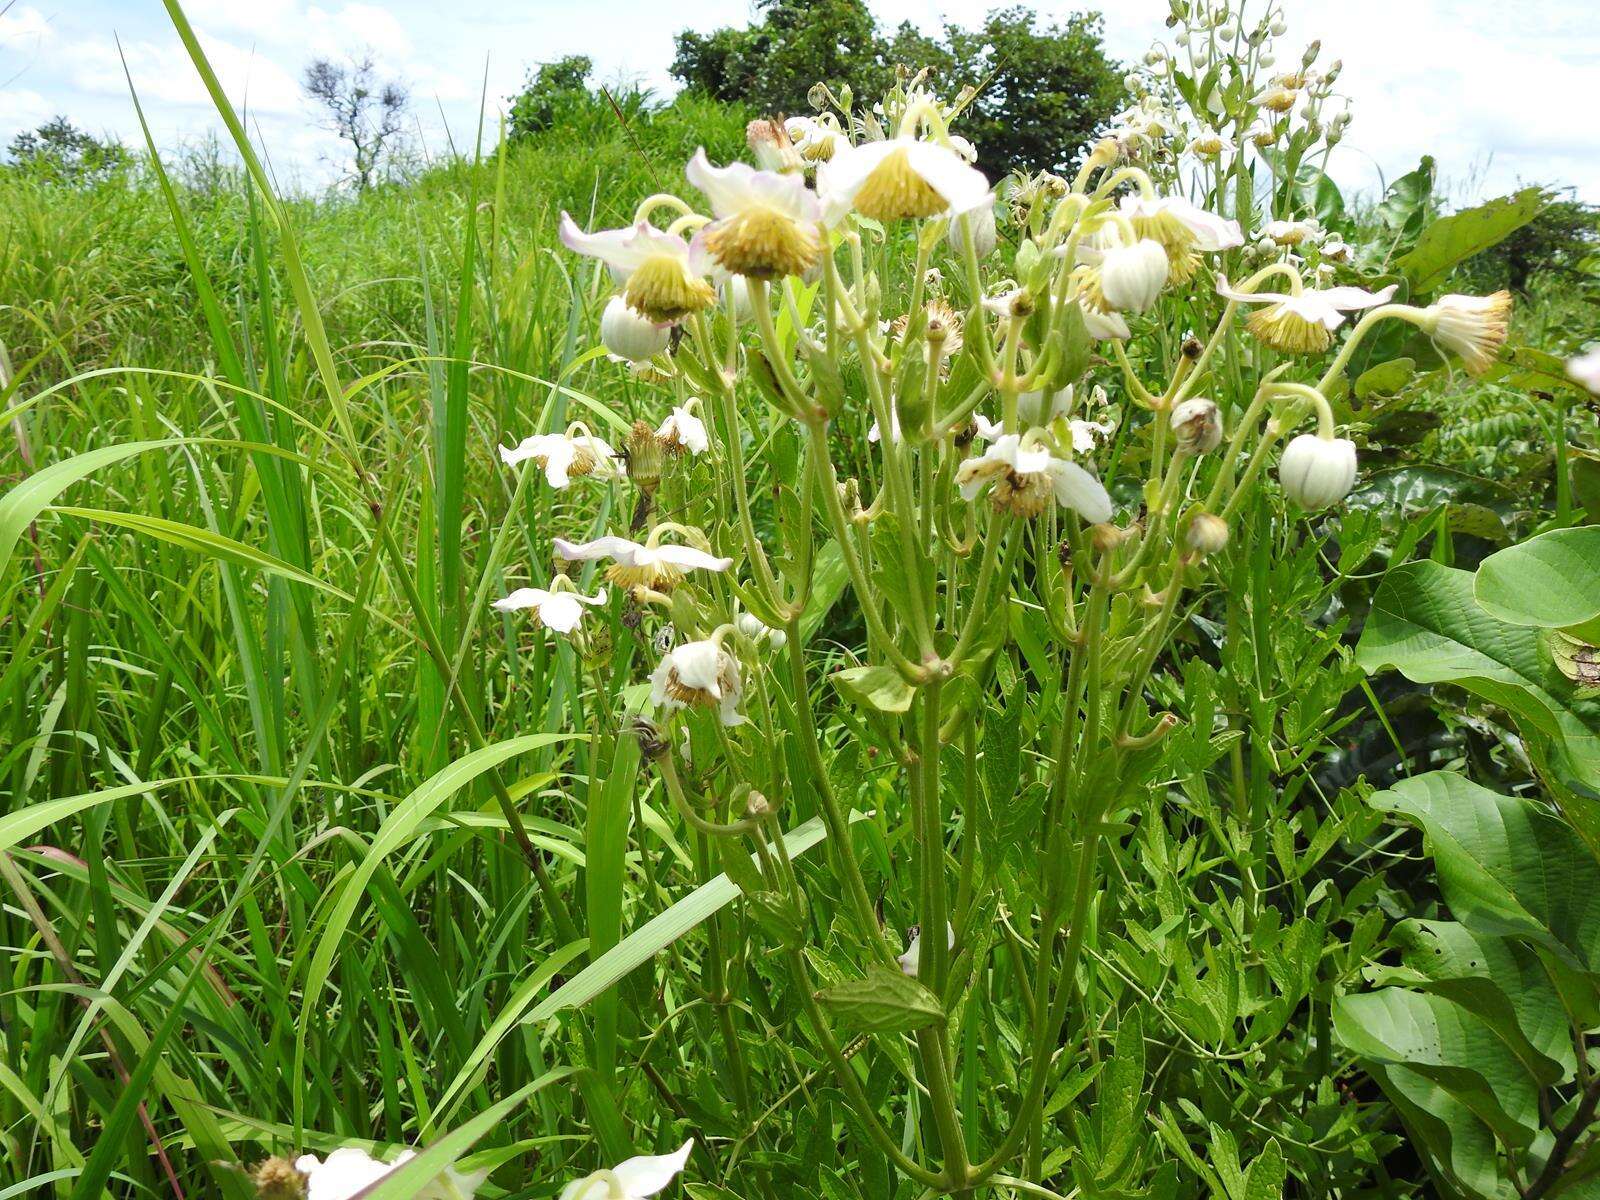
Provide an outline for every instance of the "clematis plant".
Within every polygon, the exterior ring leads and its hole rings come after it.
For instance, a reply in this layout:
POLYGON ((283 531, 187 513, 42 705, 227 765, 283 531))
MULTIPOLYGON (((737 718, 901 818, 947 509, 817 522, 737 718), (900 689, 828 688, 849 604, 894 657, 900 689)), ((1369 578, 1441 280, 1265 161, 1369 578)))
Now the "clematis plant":
MULTIPOLYGON (((1196 189, 1170 172, 1183 124, 1152 91, 1089 148, 1073 178, 985 179, 953 127, 970 95, 946 103, 916 78, 900 85, 868 114, 821 87, 821 116, 751 124, 752 164, 714 165, 697 150, 679 191, 648 197, 630 226, 587 236, 565 221, 565 244, 604 263, 628 311, 676 331, 663 343, 639 333, 656 398, 629 435, 624 471, 581 430, 524 444, 505 461, 533 460, 558 485, 586 465, 601 485, 581 492, 548 545, 572 570, 599 561, 614 592, 583 595, 572 582, 514 592, 501 607, 532 607, 551 629, 612 613, 633 646, 625 663, 646 777, 681 819, 704 884, 726 866, 742 907, 707 917, 694 981, 715 1014, 727 1097, 747 1121, 773 1102, 747 1067, 743 1040, 777 1031, 828 1076, 853 1113, 845 1128, 928 1195, 967 1194, 1001 1180, 1044 1183, 1043 1106, 1074 1057, 1061 1049, 1098 1026, 1079 979, 1103 884, 1102 848, 1134 798, 1155 792, 1157 751, 1179 724, 1173 651, 1195 598, 1222 586, 1221 566, 1265 537, 1305 536, 1312 511, 1339 503, 1358 479, 1357 442, 1340 432, 1336 407, 1354 351, 1385 321, 1408 322, 1475 371, 1494 359, 1505 336, 1505 303, 1455 296, 1421 308, 1307 257, 1321 237, 1293 213, 1268 214, 1240 199, 1232 164, 1287 131, 1303 80, 1233 87, 1204 118, 1212 137, 1188 159, 1196 189), (986 740, 1003 728, 1040 767, 1044 788, 1014 798, 1037 806, 1038 841, 1015 876, 990 855, 1006 815, 982 769, 986 740), (995 1009, 1016 1035, 1004 1072, 961 1039, 964 1014, 995 1009), (999 908, 1020 935, 1006 949, 1027 991, 999 996, 987 985, 999 908), (963 1107, 958 1082, 976 1070, 1004 1092, 1005 1121, 991 1126, 963 1107), (1048 690, 1037 722, 1018 728, 1002 697, 1027 672, 1048 690), (728 990, 753 958, 776 974, 758 1017, 728 990), (782 837, 812 819, 826 837, 826 860, 799 868, 782 837), (850 783, 839 744, 874 761, 871 785, 850 783), (860 631, 844 654, 817 633, 826 619, 860 631), (839 905, 831 923, 816 920, 822 894, 839 905)), ((568 1187, 567 1200, 643 1196, 622 1166, 568 1187)), ((642 861, 652 861, 654 831, 638 828, 642 861)))

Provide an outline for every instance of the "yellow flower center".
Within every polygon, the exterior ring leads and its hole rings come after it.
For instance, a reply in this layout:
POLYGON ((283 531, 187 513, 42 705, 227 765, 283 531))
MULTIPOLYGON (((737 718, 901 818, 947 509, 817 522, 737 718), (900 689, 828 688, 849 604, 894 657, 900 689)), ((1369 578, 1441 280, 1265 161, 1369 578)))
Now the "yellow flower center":
POLYGON ((707 230, 706 246, 719 265, 734 274, 766 279, 802 274, 816 263, 820 252, 820 242, 816 231, 765 205, 748 208, 716 224, 707 230))
POLYGON ((649 320, 660 323, 677 321, 690 313, 710 307, 716 301, 715 293, 709 282, 691 275, 685 263, 675 256, 662 254, 653 256, 640 265, 628 278, 624 292, 625 301, 649 320))
POLYGON ((890 153, 872 171, 856 194, 855 207, 864 216, 880 221, 933 217, 947 210, 949 204, 928 182, 911 167, 907 152, 901 148, 890 153))
POLYGON ((641 586, 660 592, 668 592, 683 579, 683 572, 671 565, 663 563, 633 565, 620 563, 614 563, 606 569, 605 576, 608 581, 617 586, 629 590, 641 586))
POLYGON ((1328 349, 1334 336, 1321 322, 1308 320, 1281 304, 1273 304, 1256 311, 1246 320, 1247 328, 1265 344, 1283 353, 1302 355, 1318 354, 1328 349))
POLYGON ((1046 472, 1025 474, 1009 471, 994 484, 991 494, 992 503, 999 511, 1026 519, 1036 517, 1047 508, 1054 495, 1053 484, 1046 472))

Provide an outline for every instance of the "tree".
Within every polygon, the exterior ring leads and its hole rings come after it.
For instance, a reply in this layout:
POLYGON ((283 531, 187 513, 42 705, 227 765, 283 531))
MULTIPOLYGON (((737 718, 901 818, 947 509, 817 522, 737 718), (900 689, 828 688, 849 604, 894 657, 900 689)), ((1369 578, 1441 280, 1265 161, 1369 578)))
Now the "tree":
POLYGON ((933 67, 933 83, 949 98, 970 83, 980 92, 958 126, 979 148, 981 166, 994 177, 1013 169, 1036 170, 1066 167, 1096 128, 1124 102, 1121 68, 1104 53, 1099 16, 1075 13, 1062 24, 1043 24, 1024 6, 995 10, 977 30, 948 25, 941 36, 929 37, 908 22, 889 36, 880 30, 864 0, 759 0, 760 21, 744 29, 724 28, 705 35, 690 30, 677 35, 672 74, 690 88, 724 101, 744 101, 765 112, 794 114, 810 111, 807 94, 814 83, 849 84, 856 96, 869 100, 889 87, 897 67, 933 67))
POLYGON ((9 156, 16 167, 54 182, 75 186, 89 186, 108 178, 124 168, 129 160, 128 151, 117 142, 101 139, 77 127, 66 116, 58 116, 33 130, 16 134, 9 146, 9 156))
POLYGON ((349 177, 358 192, 365 192, 379 179, 382 166, 394 156, 409 99, 405 85, 395 80, 378 85, 371 53, 342 64, 326 58, 314 60, 305 69, 303 85, 307 94, 325 109, 327 127, 352 147, 354 161, 349 177))
POLYGON ((593 101, 586 82, 593 69, 593 59, 584 55, 570 55, 538 66, 536 72, 530 72, 522 91, 511 99, 508 134, 513 141, 539 133, 563 123, 577 111, 587 109, 593 101))

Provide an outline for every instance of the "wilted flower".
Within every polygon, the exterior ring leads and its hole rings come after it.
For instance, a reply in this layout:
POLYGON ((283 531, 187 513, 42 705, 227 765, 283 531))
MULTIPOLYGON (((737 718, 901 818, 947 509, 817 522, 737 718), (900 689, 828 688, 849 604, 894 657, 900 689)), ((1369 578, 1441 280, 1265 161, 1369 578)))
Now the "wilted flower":
POLYGON ((742 681, 737 659, 722 647, 719 638, 714 637, 685 643, 668 651, 651 675, 652 703, 665 711, 688 707, 719 707, 719 720, 725 727, 742 724, 746 718, 737 710, 742 698, 742 681))
POLYGON ((565 576, 558 576, 552 582, 550 589, 524 587, 516 589, 506 596, 493 602, 493 607, 502 612, 509 612, 533 608, 539 624, 557 633, 568 634, 578 625, 585 605, 594 606, 606 604, 607 591, 602 587, 594 596, 586 596, 580 593, 565 576))
MULTIPOLYGON (((913 977, 919 975, 922 935, 920 927, 913 927, 909 932, 908 948, 897 960, 903 973, 913 977)), ((953 927, 947 923, 947 950, 955 948, 955 937, 953 927)))
POLYGON ((660 441, 667 453, 675 455, 686 453, 693 455, 704 453, 709 448, 709 440, 705 423, 691 411, 698 403, 692 396, 685 405, 674 407, 669 415, 655 431, 655 435, 660 441))
POLYGON ((864 216, 881 221, 948 215, 954 217, 993 203, 987 179, 949 147, 905 136, 842 148, 831 161, 818 169, 818 184, 828 225, 834 224, 853 208, 864 216))
POLYGON ((801 158, 789 135, 786 125, 768 118, 759 118, 749 122, 746 127, 746 142, 760 167, 765 170, 775 172, 797 172, 803 169, 801 158))
POLYGON ((720 169, 710 164, 703 149, 698 149, 685 170, 689 182, 709 198, 716 219, 698 235, 715 264, 733 274, 765 279, 804 274, 819 258, 821 245, 817 225, 822 211, 816 197, 798 175, 756 170, 738 161, 720 169))
POLYGON ((1486 297, 1456 294, 1445 295, 1423 310, 1419 326, 1445 349, 1458 355, 1469 373, 1475 376, 1482 375, 1492 367, 1507 339, 1512 305, 1511 293, 1503 290, 1486 297))
POLYGON ((1370 308, 1387 302, 1395 292, 1395 284, 1374 293, 1350 286, 1304 290, 1298 293, 1259 292, 1251 293, 1234 290, 1223 279, 1216 288, 1219 294, 1232 301, 1267 305, 1249 317, 1246 327, 1266 344, 1282 352, 1294 354, 1313 354, 1322 352, 1331 345, 1333 332, 1345 321, 1345 312, 1370 308))
POLYGON ((1600 345, 1570 360, 1567 365, 1567 372, 1570 377, 1591 392, 1600 395, 1600 345))
POLYGON ((580 424, 573 424, 566 433, 535 435, 524 438, 515 448, 499 447, 500 457, 505 465, 512 466, 530 458, 543 470, 550 485, 557 488, 565 488, 573 477, 595 475, 601 478, 616 478, 623 474, 621 462, 613 448, 602 439, 592 435, 580 424))
POLYGON ((691 245, 680 236, 657 229, 646 220, 629 227, 584 234, 566 212, 561 213, 560 239, 569 250, 604 261, 623 288, 623 297, 636 312, 657 323, 672 323, 691 313, 705 309, 715 302, 715 292, 705 277, 709 267, 703 248, 691 245))
POLYGON ((1108 493, 1100 481, 1077 464, 1058 457, 1047 446, 1025 441, 1022 434, 1000 434, 981 455, 962 462, 955 477, 962 497, 971 501, 988 485, 993 484, 991 499, 997 509, 1021 517, 1033 517, 1044 511, 1052 498, 1060 505, 1074 510, 1092 525, 1109 520, 1113 511, 1108 493))
POLYGON ((659 1156, 638 1156, 627 1159, 611 1170, 600 1170, 566 1185, 557 1200, 647 1200, 665 1189, 684 1168, 694 1143, 691 1138, 674 1154, 659 1156))
MULTIPOLYGON (((304 1154, 293 1165, 307 1179, 306 1200, 348 1200, 415 1157, 415 1152, 409 1149, 401 1151, 392 1162, 384 1163, 359 1147, 340 1147, 321 1160, 314 1154, 304 1154)), ((488 1175, 486 1171, 463 1173, 451 1165, 414 1194, 416 1200, 470 1200, 488 1175)))
POLYGON ((1294 107, 1297 93, 1292 89, 1276 86, 1265 90, 1250 99, 1252 103, 1274 112, 1286 112, 1294 107))
POLYGON ((1344 498, 1353 487, 1357 471, 1357 459, 1355 444, 1348 439, 1309 433, 1297 436, 1286 445, 1282 453, 1279 469, 1280 483, 1291 500, 1309 510, 1322 509, 1344 498))
POLYGON ((632 308, 619 293, 609 300, 601 316, 600 335, 603 345, 615 357, 632 362, 646 362, 667 349, 670 343, 670 325, 654 323, 632 308))
POLYGON ((1178 448, 1186 453, 1198 455, 1211 452, 1219 445, 1222 437, 1222 422, 1218 406, 1209 399, 1195 398, 1184 401, 1173 408, 1169 419, 1170 427, 1174 431, 1178 448))
POLYGON ((652 540, 643 544, 613 535, 607 535, 586 543, 576 544, 561 538, 552 539, 555 553, 565 561, 593 561, 606 558, 614 560, 606 572, 607 581, 628 588, 644 586, 660 591, 667 591, 681 581, 686 571, 696 569, 723 571, 732 565, 733 559, 718 557, 694 547, 675 544, 660 544, 653 539, 662 531, 658 528, 651 536, 652 540))

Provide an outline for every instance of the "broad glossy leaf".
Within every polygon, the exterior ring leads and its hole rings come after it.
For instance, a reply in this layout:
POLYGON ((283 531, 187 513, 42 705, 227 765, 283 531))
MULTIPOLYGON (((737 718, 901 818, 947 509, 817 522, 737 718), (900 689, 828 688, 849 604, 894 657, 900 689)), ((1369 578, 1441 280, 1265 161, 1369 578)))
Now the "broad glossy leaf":
POLYGON ((1600 526, 1586 526, 1549 531, 1489 556, 1480 565, 1475 578, 1474 596, 1478 604, 1494 617, 1509 624, 1554 628, 1572 628, 1600 617, 1600 526))
POLYGON ((881 664, 843 669, 831 676, 834 685, 846 698, 857 704, 885 712, 903 713, 909 710, 915 690, 892 668, 881 664))
POLYGON ((1546 196, 1541 188, 1533 187, 1436 220, 1423 231, 1415 246, 1394 264, 1412 280, 1418 292, 1429 291, 1441 284, 1456 265, 1478 253, 1495 245, 1533 219, 1546 204, 1546 196))
POLYGON ((1432 562, 1414 562, 1389 571, 1378 591, 1355 653, 1358 664, 1370 673, 1392 666, 1417 683, 1454 683, 1511 712, 1526 734, 1539 733, 1550 739, 1552 769, 1592 790, 1600 789, 1600 701, 1585 697, 1559 672, 1537 629, 1507 625, 1488 614, 1473 600, 1473 575, 1432 562))

